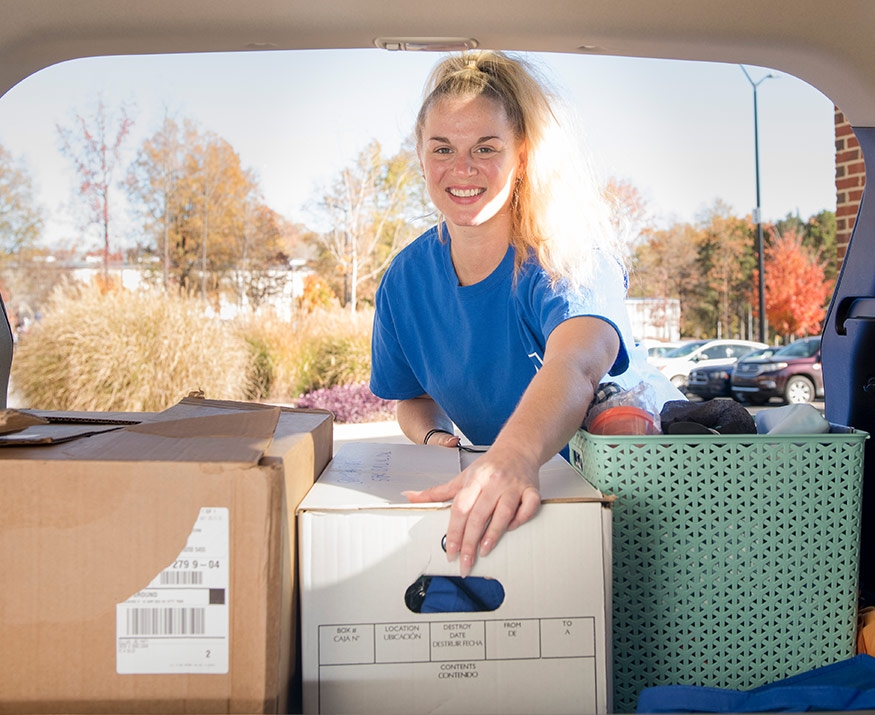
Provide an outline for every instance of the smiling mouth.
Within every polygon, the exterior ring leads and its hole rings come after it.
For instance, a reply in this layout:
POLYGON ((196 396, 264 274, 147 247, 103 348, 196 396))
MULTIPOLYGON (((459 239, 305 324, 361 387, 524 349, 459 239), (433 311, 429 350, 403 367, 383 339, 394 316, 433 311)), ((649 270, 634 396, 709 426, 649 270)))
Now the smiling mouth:
POLYGON ((476 188, 466 189, 448 188, 447 191, 450 195, 460 198, 473 198, 486 192, 485 188, 476 188))

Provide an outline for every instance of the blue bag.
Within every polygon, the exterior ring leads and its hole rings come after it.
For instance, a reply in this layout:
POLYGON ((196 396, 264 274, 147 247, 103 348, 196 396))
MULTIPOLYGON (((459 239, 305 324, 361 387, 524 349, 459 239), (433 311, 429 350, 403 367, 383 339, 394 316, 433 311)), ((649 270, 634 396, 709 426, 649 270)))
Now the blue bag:
POLYGON ((405 592, 405 603, 413 613, 444 613, 493 611, 499 607, 504 599, 505 593, 503 588, 497 580, 481 577, 471 577, 467 578, 443 576, 423 576, 419 577, 405 592))
POLYGON ((683 685, 656 686, 643 689, 639 696, 636 713, 723 713, 875 710, 875 657, 862 654, 853 658, 816 669, 747 691, 683 685))
POLYGON ((504 591, 499 581, 483 578, 469 578, 433 576, 430 580, 421 609, 421 613, 444 613, 494 611, 504 600, 504 591))

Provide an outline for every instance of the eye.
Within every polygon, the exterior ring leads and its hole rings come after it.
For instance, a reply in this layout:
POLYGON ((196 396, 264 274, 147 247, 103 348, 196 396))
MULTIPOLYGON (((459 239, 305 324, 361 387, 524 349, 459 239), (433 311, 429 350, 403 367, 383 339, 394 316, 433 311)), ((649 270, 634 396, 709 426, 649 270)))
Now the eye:
POLYGON ((435 154, 440 154, 444 155, 452 153, 450 148, 445 146, 440 146, 442 147, 437 147, 433 150, 435 154))
POLYGON ((475 149, 475 153, 484 154, 494 153, 497 150, 493 147, 489 146, 482 146, 475 149))

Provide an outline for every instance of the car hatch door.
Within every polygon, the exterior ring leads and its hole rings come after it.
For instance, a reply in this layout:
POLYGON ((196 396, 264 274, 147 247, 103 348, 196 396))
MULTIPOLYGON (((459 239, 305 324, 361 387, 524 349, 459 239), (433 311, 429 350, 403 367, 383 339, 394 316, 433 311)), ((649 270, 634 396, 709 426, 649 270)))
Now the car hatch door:
MULTIPOLYGON (((822 369, 825 397, 825 416, 831 422, 863 430, 873 435, 866 443, 864 455, 864 473, 861 557, 861 587, 871 594, 875 589, 875 453, 875 262, 875 196, 865 190, 827 316, 822 337, 822 369)), ((854 128, 866 165, 875 168, 875 128, 854 128)))
POLYGON ((5 409, 7 406, 7 393, 13 353, 13 335, 4 304, 0 295, 0 409, 5 409))

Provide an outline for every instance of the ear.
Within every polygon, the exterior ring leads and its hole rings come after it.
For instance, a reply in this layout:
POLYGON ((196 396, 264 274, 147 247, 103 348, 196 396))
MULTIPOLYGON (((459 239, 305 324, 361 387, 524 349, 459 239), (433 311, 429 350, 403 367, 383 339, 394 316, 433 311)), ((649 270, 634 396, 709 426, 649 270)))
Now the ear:
POLYGON ((518 162, 518 175, 525 173, 527 164, 527 146, 524 142, 519 151, 518 162))

